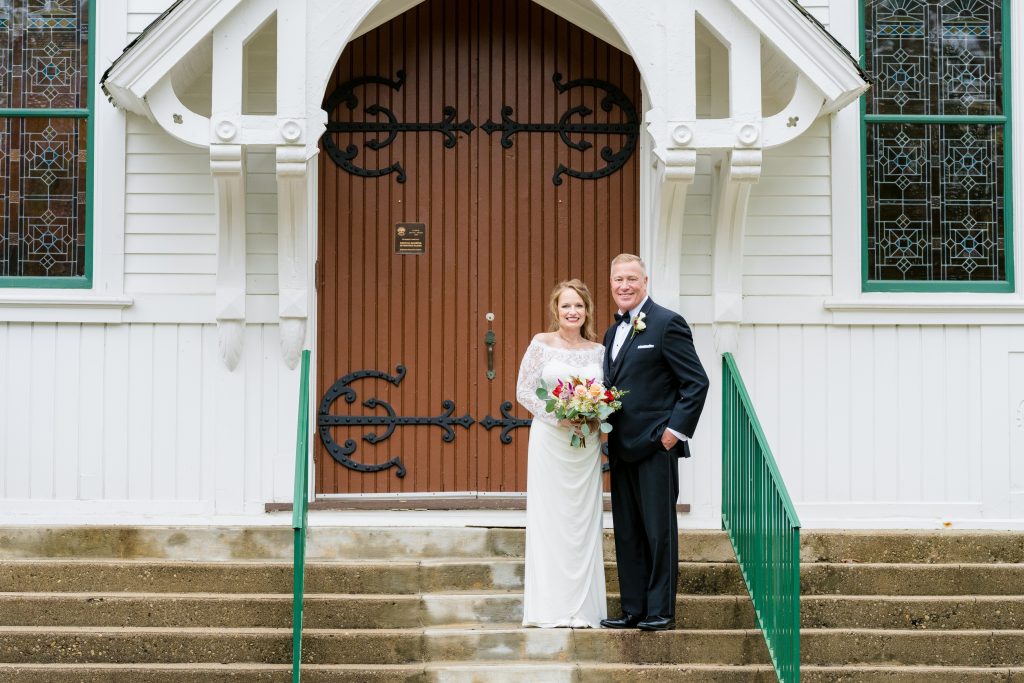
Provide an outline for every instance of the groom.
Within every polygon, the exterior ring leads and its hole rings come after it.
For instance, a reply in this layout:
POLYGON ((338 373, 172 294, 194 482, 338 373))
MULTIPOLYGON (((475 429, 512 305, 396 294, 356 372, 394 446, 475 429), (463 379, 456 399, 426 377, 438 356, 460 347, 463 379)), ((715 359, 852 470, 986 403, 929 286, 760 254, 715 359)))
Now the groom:
POLYGON ((647 297, 648 275, 640 257, 622 253, 611 262, 611 285, 613 300, 617 306, 616 323, 605 333, 604 375, 608 384, 629 392, 622 400, 622 409, 611 416, 612 431, 608 434, 612 508, 622 613, 620 617, 600 621, 607 628, 637 628, 648 631, 674 629, 678 564, 676 503, 679 490, 677 457, 689 457, 688 440, 694 433, 710 383, 696 352, 689 327, 681 316, 656 304, 647 297))

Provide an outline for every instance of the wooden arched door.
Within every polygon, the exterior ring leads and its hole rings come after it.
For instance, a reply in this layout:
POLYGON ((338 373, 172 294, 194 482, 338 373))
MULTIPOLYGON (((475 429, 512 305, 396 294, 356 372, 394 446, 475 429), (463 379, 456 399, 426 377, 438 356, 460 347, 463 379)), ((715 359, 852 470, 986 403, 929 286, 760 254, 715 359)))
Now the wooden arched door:
POLYGON ((316 476, 318 493, 525 491, 527 428, 504 429, 503 403, 517 419, 530 417, 514 400, 518 364, 532 335, 548 326, 547 299, 553 285, 572 276, 585 280, 594 291, 599 335, 613 318, 607 274, 611 257, 623 251, 637 253, 639 228, 638 113, 640 109, 640 77, 631 58, 528 0, 430 0, 353 41, 343 51, 324 102, 331 122, 321 144, 319 189, 318 306, 318 426, 316 476))

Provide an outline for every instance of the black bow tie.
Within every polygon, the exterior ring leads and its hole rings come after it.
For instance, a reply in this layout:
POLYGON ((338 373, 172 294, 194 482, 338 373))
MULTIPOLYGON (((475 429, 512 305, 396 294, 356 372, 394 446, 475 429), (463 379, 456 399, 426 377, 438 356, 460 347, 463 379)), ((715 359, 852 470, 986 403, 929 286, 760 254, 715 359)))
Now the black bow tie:
POLYGON ((625 313, 615 313, 614 316, 617 324, 621 324, 623 322, 629 322, 631 315, 627 312, 625 313))

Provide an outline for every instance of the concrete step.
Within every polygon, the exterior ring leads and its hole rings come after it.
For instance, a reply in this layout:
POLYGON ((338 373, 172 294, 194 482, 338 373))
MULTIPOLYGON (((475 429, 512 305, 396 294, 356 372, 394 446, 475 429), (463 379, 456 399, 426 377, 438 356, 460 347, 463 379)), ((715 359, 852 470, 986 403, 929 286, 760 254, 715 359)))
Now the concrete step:
POLYGON ((882 629, 811 629, 801 631, 801 660, 805 664, 835 666, 866 665, 889 665, 979 667, 1024 667, 1024 631, 1014 630, 993 631, 983 630, 930 631, 882 629))
MULTIPOLYGON (((0 625, 45 626, 234 627, 290 627, 292 612, 291 594, 260 594, 240 595, 185 593, 6 593, 0 595, 0 625)), ((518 624, 522 617, 522 594, 489 592, 411 595, 358 595, 318 594, 306 595, 304 603, 304 625, 309 628, 409 628, 427 626, 518 624)), ((706 596, 684 595, 676 599, 680 627, 690 629, 755 628, 754 613, 749 599, 742 596, 706 596)), ((618 611, 618 594, 611 594, 608 600, 610 614, 618 611)))
MULTIPOLYGON (((302 665, 303 683, 631 683, 635 681, 671 683, 774 683, 776 678, 770 667, 763 665, 733 666, 703 665, 627 665, 576 663, 541 663, 480 662, 419 665, 386 665, 370 668, 360 665, 302 665)), ((72 666, 64 665, 0 664, 0 679, 8 683, 289 683, 290 665, 246 664, 96 664, 72 666)), ((804 665, 801 679, 806 683, 1014 683, 1024 680, 1024 668, 993 667, 853 666, 832 667, 804 665)))
MULTIPOLYGON (((620 664, 677 664, 768 665, 769 659, 761 634, 755 630, 678 630, 654 634, 635 631, 499 628, 449 628, 345 630, 307 629, 303 641, 304 661, 314 664, 342 664, 383 665, 479 661, 582 662, 620 664)), ((265 629, 2 627, 0 631, 0 661, 8 663, 250 663, 287 664, 290 657, 290 629, 265 629)), ((883 666, 1024 667, 1024 631, 926 631, 879 629, 812 629, 802 631, 802 661, 809 665, 834 666, 872 665, 883 666)))
MULTIPOLYGON (((45 559, 0 561, 0 592, 151 592, 290 593, 293 571, 289 562, 174 562, 95 560, 90 561, 45 559)), ((931 565, 878 563, 874 564, 818 563, 801 566, 801 592, 805 595, 1018 595, 1024 585, 1024 564, 931 565)), ((520 559, 448 560, 310 563, 306 570, 306 590, 311 593, 408 594, 461 591, 522 590, 524 565, 520 559)), ((745 595, 746 591, 737 564, 685 562, 680 563, 678 587, 680 593, 704 595, 745 595)), ((616 565, 608 562, 605 569, 609 592, 618 592, 616 565)))
MULTIPOLYGON (((279 627, 291 624, 292 602, 291 594, 123 593, 0 593, 0 625, 43 626, 243 627, 279 627)), ((1024 596, 804 596, 800 604, 803 628, 885 628, 931 630, 1024 629, 1024 596)), ((304 602, 305 626, 312 628, 407 628, 433 626, 518 624, 522 614, 522 594, 503 592, 437 593, 419 595, 307 594, 304 602)), ((686 629, 756 628, 751 600, 744 596, 714 595, 680 595, 677 600, 678 625, 686 629)), ((618 612, 618 595, 608 596, 609 614, 618 612)))
POLYGON ((801 669, 801 680, 805 683, 1007 683, 1019 683, 1024 680, 1024 668, 1016 667, 957 667, 935 666, 875 666, 869 665, 847 666, 825 666, 803 665, 801 669))
MULTIPOLYGON (((268 560, 291 561, 293 537, 290 527, 49 527, 23 526, 0 528, 0 560, 42 558, 171 560, 176 561, 225 561, 268 560)), ((525 536, 523 528, 438 527, 314 527, 309 530, 306 555, 310 561, 349 560, 405 560, 455 558, 520 558, 524 556, 525 536)), ((735 557, 725 532, 709 530, 684 530, 679 533, 680 561, 733 562, 735 557)), ((608 529, 604 533, 605 560, 614 561, 614 533, 608 529)))
MULTIPOLYGON (((284 562, 180 562, 97 560, 87 561, 47 559, 43 560, 11 560, 0 563, 0 592, 139 592, 290 593, 292 589, 292 565, 284 562)), ((306 591, 310 593, 411 594, 438 592, 497 590, 515 591, 523 588, 523 561, 518 559, 467 560, 425 560, 415 561, 310 563, 306 568, 306 591)), ((720 563, 680 563, 678 588, 680 593, 744 595, 746 591, 737 565, 720 563)), ((617 575, 614 563, 606 563, 605 571, 609 592, 618 592, 617 575)))
MULTIPOLYGON (((278 527, 41 527, 32 525, 0 528, 0 560, 37 558, 150 559, 205 561, 226 560, 291 560, 293 534, 286 521, 278 527)), ((938 564, 961 563, 1024 563, 1024 534, 1017 532, 937 530, 887 531, 802 530, 802 562, 917 563, 938 564)), ((307 549, 310 560, 356 560, 523 557, 524 531, 520 528, 429 527, 349 527, 315 526, 310 529, 307 549)), ((735 559, 725 532, 710 530, 684 530, 678 535, 681 561, 731 562, 735 559)), ((614 559, 612 530, 605 530, 605 559, 614 559)))
POLYGON ((886 563, 860 564, 832 563, 817 563, 801 565, 801 595, 843 595, 1019 595, 1024 587, 1024 564, 920 564, 886 563))
MULTIPOLYGON (((393 665, 383 665, 371 668, 360 665, 302 665, 303 683, 631 683, 635 681, 685 683, 774 683, 776 679, 772 667, 765 665, 732 666, 714 665, 654 665, 574 663, 498 662, 393 665)), ((11 683, 169 683, 284 683, 291 681, 289 665, 207 664, 120 665, 116 664, 64 665, 0 664, 0 680, 11 683)))
POLYGON ((863 530, 802 530, 801 535, 801 562, 915 563, 934 564, 963 563, 1024 563, 1024 533, 996 531, 920 530, 895 530, 885 531, 863 530))
POLYGON ((801 623, 803 628, 882 628, 936 630, 1024 629, 1024 596, 818 596, 801 597, 801 623))
MULTIPOLYGON (((758 630, 682 630, 652 634, 635 631, 499 628, 430 628, 426 629, 304 630, 303 659, 314 664, 406 664, 446 661, 528 661, 629 663, 744 664, 768 664, 767 652, 758 630)), ((291 636, 290 629, 204 629, 146 628, 0 627, 0 663, 252 663, 284 664, 290 662, 291 636)))

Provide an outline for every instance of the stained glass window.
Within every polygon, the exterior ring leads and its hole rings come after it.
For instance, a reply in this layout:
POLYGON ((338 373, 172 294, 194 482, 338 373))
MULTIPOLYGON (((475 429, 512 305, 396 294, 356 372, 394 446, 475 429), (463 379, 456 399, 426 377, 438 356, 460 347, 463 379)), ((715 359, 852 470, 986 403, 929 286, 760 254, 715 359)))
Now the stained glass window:
POLYGON ((1009 106, 1004 80, 1004 30, 1008 22, 1008 0, 862 0, 864 65, 874 82, 864 99, 865 188, 866 192, 864 282, 865 290, 917 290, 1012 291, 1012 232, 1006 220, 1010 198, 1008 139, 1009 106))
POLYGON ((0 286, 89 287, 89 212, 88 163, 92 108, 90 34, 93 18, 89 0, 0 0, 0 286))

